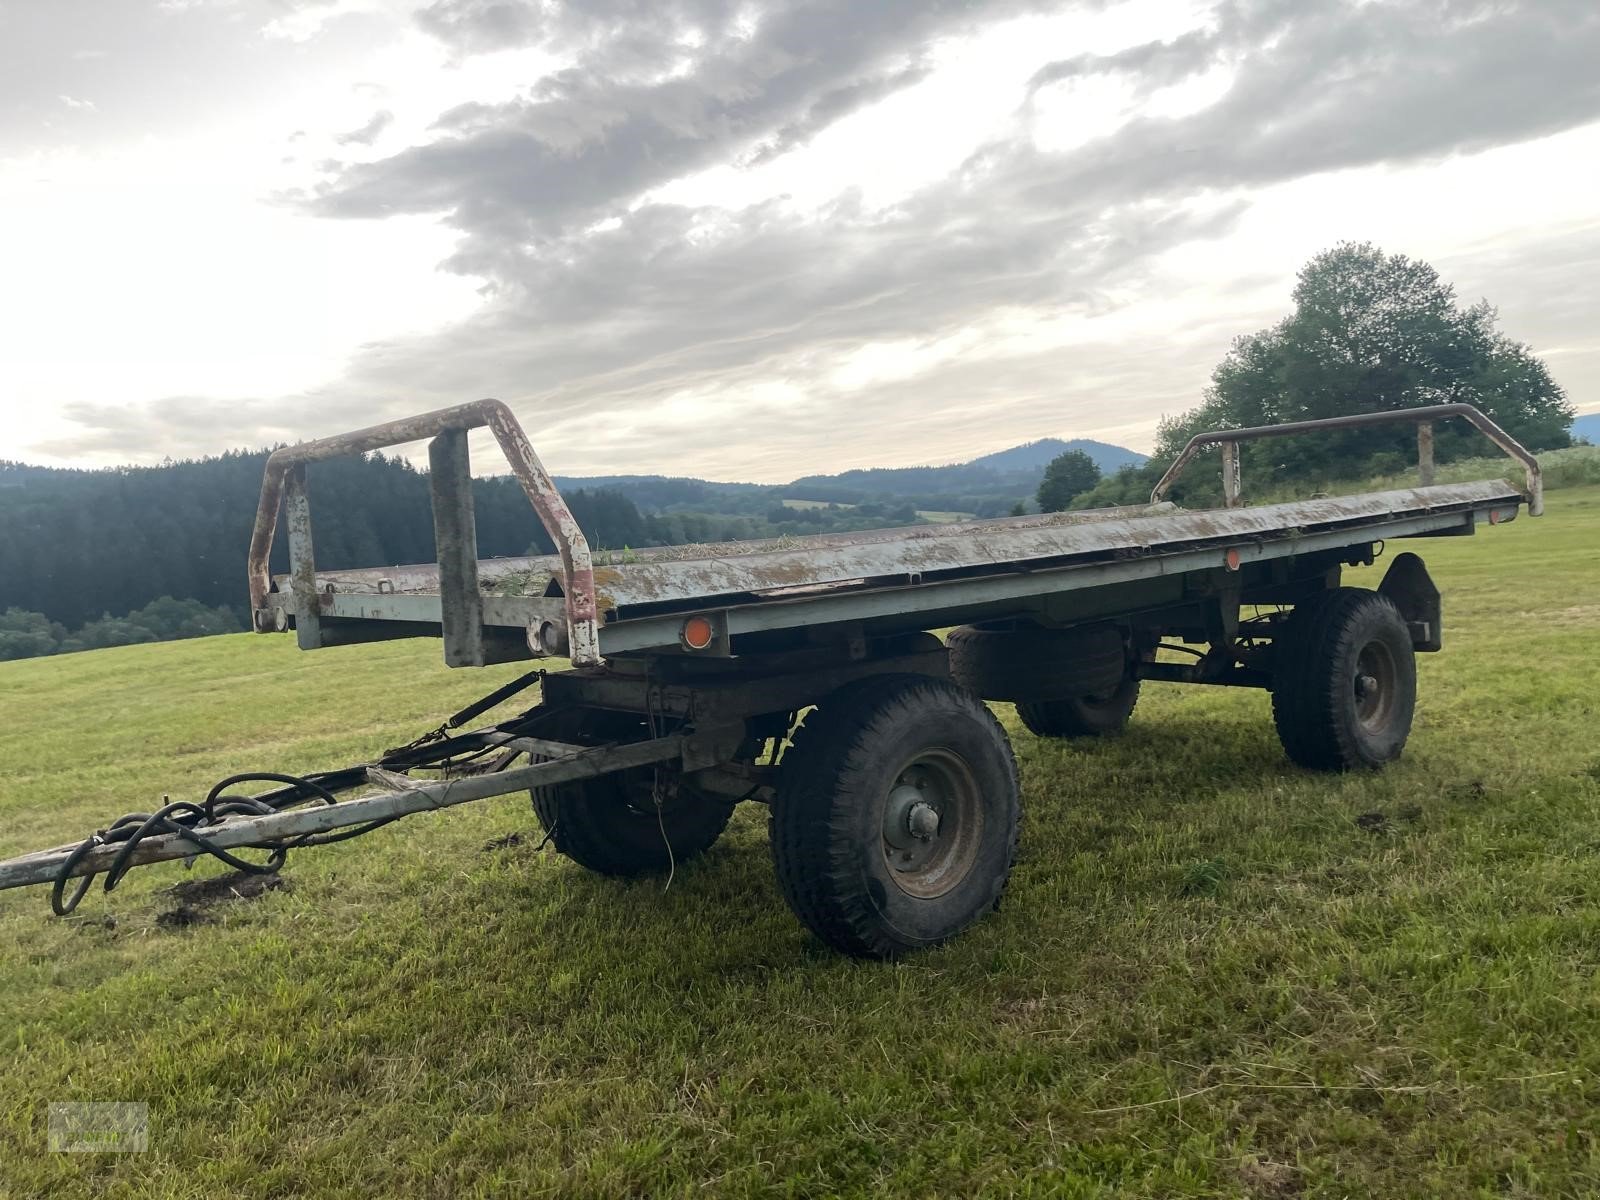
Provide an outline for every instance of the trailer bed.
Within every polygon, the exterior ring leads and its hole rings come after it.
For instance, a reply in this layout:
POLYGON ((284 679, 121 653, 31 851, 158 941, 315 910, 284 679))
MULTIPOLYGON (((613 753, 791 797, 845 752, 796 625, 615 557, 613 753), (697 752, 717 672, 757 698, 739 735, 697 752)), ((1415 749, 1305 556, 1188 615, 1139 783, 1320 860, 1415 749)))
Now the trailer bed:
MULTIPOLYGON (((1480 524, 1512 521, 1524 498, 1520 489, 1502 479, 1246 507, 1188 511, 1170 503, 815 536, 595 554, 594 580, 603 655, 675 647, 687 613, 710 614, 720 640, 759 631, 856 622, 875 628, 930 628, 945 619, 1001 616, 1055 594, 1227 565, 1232 567, 1397 538, 1470 534, 1480 524)), ((315 573, 320 644, 437 634, 442 626, 441 570, 436 563, 315 573)), ((562 620, 564 573, 559 556, 488 559, 477 564, 477 586, 485 629, 523 630, 562 620)), ((274 576, 272 602, 295 614, 290 575, 274 576)))

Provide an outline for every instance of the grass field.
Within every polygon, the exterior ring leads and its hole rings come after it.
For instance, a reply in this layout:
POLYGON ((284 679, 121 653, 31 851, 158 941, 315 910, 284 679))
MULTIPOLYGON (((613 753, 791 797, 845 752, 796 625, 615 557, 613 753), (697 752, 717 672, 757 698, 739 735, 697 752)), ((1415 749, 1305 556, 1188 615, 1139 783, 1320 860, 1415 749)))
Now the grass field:
MULTIPOLYGON (((889 966, 825 953, 785 911, 770 874, 762 811, 742 811, 726 839, 672 882, 612 883, 542 851, 527 804, 506 799, 412 819, 353 843, 291 854, 282 888, 174 916, 178 863, 138 870, 111 897, 92 891, 74 920, 51 919, 43 890, 0 895, 0 1196, 944 1195, 1345 1197, 1594 1196, 1600 1177, 1600 487, 1551 493, 1548 516, 1468 538, 1416 543, 1446 593, 1446 652, 1422 658, 1420 717, 1404 760, 1382 774, 1324 778, 1289 767, 1274 740, 1264 694, 1150 685, 1128 735, 1102 744, 1039 741, 1003 709, 1024 773, 1024 850, 1003 910, 948 946, 889 966), (60 1100, 149 1102, 149 1151, 122 1155, 46 1153, 45 1105, 60 1100)), ((193 797, 231 770, 329 767, 403 740, 516 670, 447 673, 431 641, 297 653, 289 639, 242 636, 0 664, 0 854, 66 841, 165 794, 193 797)))

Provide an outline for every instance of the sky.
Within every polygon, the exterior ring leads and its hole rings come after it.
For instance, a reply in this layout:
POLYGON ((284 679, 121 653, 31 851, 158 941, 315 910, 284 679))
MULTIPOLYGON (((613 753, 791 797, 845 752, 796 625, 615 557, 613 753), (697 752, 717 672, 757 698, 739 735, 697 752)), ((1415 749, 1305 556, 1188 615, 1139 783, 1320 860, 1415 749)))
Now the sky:
POLYGON ((563 474, 660 473, 770 482, 849 467, 954 462, 1043 436, 1092 437, 1148 451, 1159 418, 1194 406, 1231 341, 1285 315, 1296 270, 1317 251, 1354 239, 1431 262, 1467 302, 1488 298, 1508 334, 1531 343, 1583 413, 1600 406, 1600 7, 1591 0, 831 0, 0 0, 0 459, 87 466, 151 462, 300 440, 491 395, 513 406, 548 468, 563 474))

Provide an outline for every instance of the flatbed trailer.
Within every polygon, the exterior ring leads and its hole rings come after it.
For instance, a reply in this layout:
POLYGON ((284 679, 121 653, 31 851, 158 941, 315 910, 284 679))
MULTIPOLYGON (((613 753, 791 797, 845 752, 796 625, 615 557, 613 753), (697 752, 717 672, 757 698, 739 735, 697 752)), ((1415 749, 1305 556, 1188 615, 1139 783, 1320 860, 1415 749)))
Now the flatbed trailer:
POLYGON ((1376 591, 1341 586, 1343 567, 1371 564, 1397 540, 1466 535, 1543 509, 1538 461, 1476 408, 1461 404, 1199 435, 1178 456, 1146 505, 765 541, 594 553, 513 415, 498 401, 483 401, 279 450, 268 461, 248 562, 253 627, 261 633, 293 631, 301 649, 435 635, 450 666, 567 658, 567 669, 529 671, 411 743, 354 766, 304 775, 261 773, 225 779, 205 797, 126 817, 81 842, 0 863, 0 888, 49 882, 56 912, 71 912, 99 872, 110 890, 133 865, 209 853, 244 871, 277 871, 291 849, 342 839, 415 812, 526 791, 555 848, 588 868, 617 876, 668 870, 710 847, 740 801, 767 803, 776 876, 790 908, 823 940, 846 953, 883 958, 946 939, 998 904, 1015 854, 1020 802, 1009 738, 983 701, 1010 701, 1038 736, 1106 736, 1127 724, 1143 680, 1267 689, 1285 752, 1311 770, 1376 769, 1401 754, 1416 698, 1414 654, 1442 648, 1441 598, 1417 553, 1396 553, 1376 591), (316 461, 428 439, 437 563, 326 572, 316 569, 307 470, 316 461), (1237 448, 1246 441, 1387 422, 1417 427, 1419 483, 1414 488, 1246 507, 1237 448), (485 426, 492 432, 558 552, 552 556, 477 560, 467 434, 485 426), (1433 483, 1433 422, 1467 419, 1525 469, 1523 487, 1500 480, 1433 483), (1210 445, 1220 446, 1224 507, 1190 512, 1165 499, 1177 477, 1210 445), (460 728, 539 685, 539 702, 508 719, 464 734, 460 728), (281 510, 287 528, 290 572, 274 577, 267 568, 281 510), (243 848, 268 851, 264 864, 240 857, 243 848))

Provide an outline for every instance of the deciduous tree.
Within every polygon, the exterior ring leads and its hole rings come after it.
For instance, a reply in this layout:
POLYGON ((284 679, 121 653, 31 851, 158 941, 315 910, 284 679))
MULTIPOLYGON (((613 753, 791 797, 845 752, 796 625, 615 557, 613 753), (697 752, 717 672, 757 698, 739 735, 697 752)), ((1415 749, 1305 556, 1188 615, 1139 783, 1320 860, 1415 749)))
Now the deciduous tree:
POLYGON ((1064 511, 1075 497, 1090 490, 1098 483, 1101 474, 1099 468, 1090 456, 1081 450, 1071 450, 1059 455, 1048 464, 1036 495, 1038 506, 1042 512, 1064 511))

